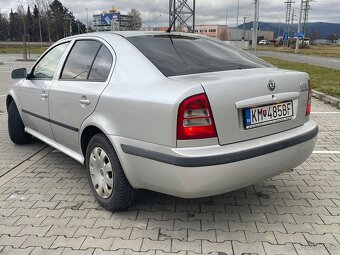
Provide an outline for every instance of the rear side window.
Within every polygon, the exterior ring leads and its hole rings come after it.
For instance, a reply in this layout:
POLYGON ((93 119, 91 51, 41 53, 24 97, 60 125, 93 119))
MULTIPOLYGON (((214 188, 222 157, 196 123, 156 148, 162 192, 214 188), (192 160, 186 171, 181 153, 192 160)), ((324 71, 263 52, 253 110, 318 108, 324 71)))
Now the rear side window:
POLYGON ((91 40, 81 40, 76 42, 71 51, 66 61, 61 77, 61 79, 72 80, 88 80, 101 82, 106 81, 110 72, 112 65, 113 61, 113 57, 111 53, 106 46, 101 43, 97 41, 91 40))
POLYGON ((88 79, 94 81, 106 81, 110 72, 113 60, 112 54, 111 53, 107 48, 105 45, 102 45, 94 62, 88 79))
POLYGON ((223 43, 216 40, 206 38, 190 36, 167 34, 162 35, 138 36, 126 38, 131 43, 140 51, 166 76, 174 76, 190 74, 213 72, 231 70, 256 68, 270 66, 265 62, 260 60, 254 56, 226 45, 223 43))

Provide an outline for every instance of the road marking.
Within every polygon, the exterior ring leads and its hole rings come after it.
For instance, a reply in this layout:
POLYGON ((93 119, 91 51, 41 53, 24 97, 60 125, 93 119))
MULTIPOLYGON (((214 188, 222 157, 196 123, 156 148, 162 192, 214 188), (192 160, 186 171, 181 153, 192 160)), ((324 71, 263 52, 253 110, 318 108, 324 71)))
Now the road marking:
POLYGON ((23 162, 19 164, 8 172, 2 176, 1 175, 0 182, 0 186, 1 186, 9 181, 24 171, 32 165, 44 157, 53 150, 53 148, 49 146, 45 146, 44 148, 39 151, 23 162))
POLYGON ((340 154, 340 151, 313 151, 313 154, 340 154))
POLYGON ((6 94, 2 95, 0 95, 0 98, 5 97, 8 95, 6 94))
POLYGON ((340 110, 339 112, 312 112, 312 114, 340 114, 340 110))

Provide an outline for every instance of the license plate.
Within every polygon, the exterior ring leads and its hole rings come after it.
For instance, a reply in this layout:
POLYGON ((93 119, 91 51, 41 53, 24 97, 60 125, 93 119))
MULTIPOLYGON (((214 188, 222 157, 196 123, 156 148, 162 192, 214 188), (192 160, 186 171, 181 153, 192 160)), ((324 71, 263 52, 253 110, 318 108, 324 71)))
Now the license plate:
POLYGON ((248 129, 272 124, 292 119, 293 117, 293 101, 289 101, 283 103, 263 106, 254 108, 249 108, 244 110, 244 114, 245 128, 248 129))

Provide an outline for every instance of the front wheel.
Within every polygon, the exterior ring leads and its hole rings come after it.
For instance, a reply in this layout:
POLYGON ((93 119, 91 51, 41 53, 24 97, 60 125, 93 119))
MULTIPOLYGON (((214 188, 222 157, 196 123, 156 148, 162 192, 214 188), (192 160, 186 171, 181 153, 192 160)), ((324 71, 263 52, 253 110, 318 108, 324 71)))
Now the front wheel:
POLYGON ((16 144, 25 144, 29 143, 31 139, 31 135, 25 132, 25 127, 23 123, 20 115, 16 105, 14 101, 12 101, 9 106, 8 111, 8 130, 11 141, 16 144))
POLYGON ((115 211, 124 209, 131 205, 135 199, 136 195, 136 190, 132 188, 125 175, 121 165, 111 143, 105 135, 101 134, 93 136, 88 145, 86 152, 85 166, 90 187, 98 203, 108 210, 115 211))

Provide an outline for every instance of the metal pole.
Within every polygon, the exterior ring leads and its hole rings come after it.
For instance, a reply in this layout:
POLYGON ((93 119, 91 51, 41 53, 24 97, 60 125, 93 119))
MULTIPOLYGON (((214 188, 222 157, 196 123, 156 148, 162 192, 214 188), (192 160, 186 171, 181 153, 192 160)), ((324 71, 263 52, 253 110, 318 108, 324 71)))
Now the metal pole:
MULTIPOLYGON (((87 22, 86 27, 86 33, 90 32, 89 31, 88 26, 89 23, 88 22, 88 8, 86 8, 86 24, 87 22)), ((78 32, 78 34, 79 34, 79 33, 78 32)))
POLYGON ((257 1, 259 0, 254 0, 255 6, 254 16, 253 25, 252 41, 252 48, 255 49, 256 39, 255 39, 257 27, 256 23, 257 19, 257 1))
POLYGON ((258 30, 259 14, 259 10, 260 0, 257 0, 256 11, 257 15, 256 16, 256 23, 255 38, 255 54, 257 54, 257 46, 258 34, 258 30))
POLYGON ((237 11, 237 15, 236 30, 236 41, 238 41, 239 37, 238 39, 239 33, 239 28, 238 30, 239 21, 238 23, 239 19, 239 0, 238 0, 237 11))
MULTIPOLYGON (((173 0, 173 19, 177 18, 175 17, 176 15, 176 0, 173 0)), ((176 22, 175 20, 173 27, 174 27, 174 31, 176 31, 176 22)))
MULTIPOLYGON (((301 0, 300 10, 299 19, 297 33, 300 33, 301 31, 301 22, 302 18, 303 2, 305 0, 301 0)), ((295 53, 297 54, 299 50, 299 37, 297 36, 296 42, 295 53)))
POLYGON ((38 18, 39 26, 40 40, 41 48, 42 46, 42 37, 41 22, 41 16, 40 11, 39 9, 39 14, 38 18))
POLYGON ((244 29, 243 34, 243 40, 245 40, 246 30, 246 21, 247 17, 243 17, 244 21, 243 26, 243 31, 244 29))
MULTIPOLYGON (((169 0, 169 27, 170 27, 172 22, 172 18, 173 14, 172 13, 172 0, 169 0)), ((150 19, 150 15, 149 13, 149 17, 150 19)))
POLYGON ((195 0, 193 0, 193 22, 192 33, 195 33, 195 21, 196 11, 195 0))
POLYGON ((149 20, 149 31, 151 31, 151 21, 150 12, 149 14, 149 18, 148 16, 149 20))

